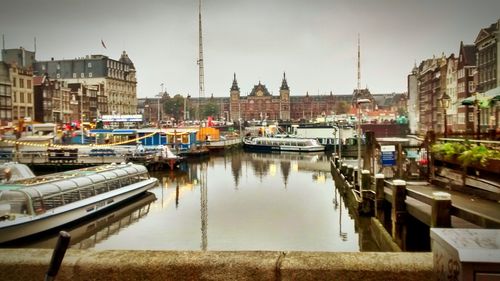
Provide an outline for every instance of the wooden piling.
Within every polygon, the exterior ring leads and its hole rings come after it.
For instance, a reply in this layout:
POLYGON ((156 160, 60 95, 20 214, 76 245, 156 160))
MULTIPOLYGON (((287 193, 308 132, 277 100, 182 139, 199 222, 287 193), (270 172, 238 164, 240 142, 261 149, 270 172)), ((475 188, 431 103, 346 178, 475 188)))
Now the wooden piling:
POLYGON ((343 163, 341 165, 340 171, 341 170, 342 175, 346 176, 347 174, 347 164, 343 163))
POLYGON ((392 185, 392 211, 391 215, 392 221, 392 238, 401 249, 404 250, 406 249, 406 227, 405 223, 407 214, 405 199, 406 201, 406 181, 402 180, 393 180, 392 185))
POLYGON ((385 178, 384 174, 379 173, 375 175, 375 215, 378 220, 383 224, 385 221, 384 204, 385 200, 384 183, 385 178))
POLYGON ((431 205, 432 209, 431 214, 431 227, 447 228, 451 227, 451 216, 450 212, 451 206, 451 194, 444 192, 434 192, 433 195, 431 205))
POLYGON ((347 168, 347 170, 346 177, 349 182, 352 182, 353 178, 353 173, 354 167, 352 165, 348 165, 347 168))

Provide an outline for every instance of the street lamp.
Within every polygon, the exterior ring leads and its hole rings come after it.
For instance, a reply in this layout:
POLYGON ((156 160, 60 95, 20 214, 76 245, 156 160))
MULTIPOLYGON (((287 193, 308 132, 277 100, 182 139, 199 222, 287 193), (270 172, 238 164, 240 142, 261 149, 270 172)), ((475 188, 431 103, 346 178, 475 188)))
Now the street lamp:
POLYGON ((358 169, 357 180, 360 192, 361 200, 362 202, 363 200, 362 192, 361 179, 361 170, 362 172, 361 163, 361 105, 370 103, 372 102, 368 99, 357 99, 356 103, 357 105, 358 112, 357 129, 357 139, 358 151, 357 155, 358 169))
POLYGON ((446 93, 443 93, 442 97, 439 100, 440 106, 443 108, 444 112, 444 138, 447 138, 447 109, 449 108, 451 99, 446 93))
MULTIPOLYGON (((160 100, 162 97, 162 93, 159 94, 155 96, 158 98, 157 112, 158 110, 157 124, 158 130, 159 128, 158 135, 158 141, 159 141, 158 145, 161 145, 161 126, 160 122, 161 114, 160 104, 160 100)), ((162 86, 163 88, 163 84, 161 84, 162 86)))

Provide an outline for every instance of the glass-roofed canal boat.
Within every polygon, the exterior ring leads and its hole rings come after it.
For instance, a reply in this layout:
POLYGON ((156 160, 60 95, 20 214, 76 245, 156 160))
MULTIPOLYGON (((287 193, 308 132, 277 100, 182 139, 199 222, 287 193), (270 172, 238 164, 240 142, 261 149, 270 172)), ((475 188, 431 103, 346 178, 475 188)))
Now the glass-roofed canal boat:
POLYGON ((123 163, 98 166, 52 174, 0 184, 0 243, 11 241, 58 227, 94 214, 140 194, 158 185, 158 179, 149 176, 148 170, 144 166, 130 163, 123 163))

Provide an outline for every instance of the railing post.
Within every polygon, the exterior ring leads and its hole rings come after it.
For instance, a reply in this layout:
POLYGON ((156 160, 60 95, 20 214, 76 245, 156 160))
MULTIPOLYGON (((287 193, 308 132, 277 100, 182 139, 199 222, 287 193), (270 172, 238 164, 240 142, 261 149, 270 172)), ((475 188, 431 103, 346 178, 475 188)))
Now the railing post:
POLYGON ((369 193, 370 195, 369 191, 373 188, 371 188, 371 180, 370 171, 368 170, 362 170, 361 173, 361 179, 360 194, 362 203, 361 204, 362 207, 361 210, 364 214, 373 214, 373 198, 370 198, 369 193))
POLYGON ((340 171, 341 169, 341 172, 344 176, 345 178, 347 174, 347 168, 348 168, 347 164, 343 163, 341 165, 340 171))
POLYGON ((349 182, 352 182, 353 174, 354 167, 352 165, 348 165, 347 168, 347 173, 346 177, 349 182))
POLYGON ((391 216, 392 220, 392 237, 393 239, 403 251, 406 249, 406 225, 405 227, 406 213, 407 213, 405 199, 406 201, 406 181, 402 180, 393 180, 392 195, 392 212, 391 216))
POLYGON ((384 207, 385 196, 384 189, 384 182, 385 178, 384 174, 378 173, 379 174, 375 174, 375 194, 376 192, 375 199, 375 215, 379 221, 380 221, 383 225, 385 220, 384 207))
POLYGON ((451 227, 451 216, 450 212, 451 206, 451 194, 444 192, 433 192, 432 197, 432 201, 431 205, 432 209, 431 214, 431 227, 447 228, 451 227))

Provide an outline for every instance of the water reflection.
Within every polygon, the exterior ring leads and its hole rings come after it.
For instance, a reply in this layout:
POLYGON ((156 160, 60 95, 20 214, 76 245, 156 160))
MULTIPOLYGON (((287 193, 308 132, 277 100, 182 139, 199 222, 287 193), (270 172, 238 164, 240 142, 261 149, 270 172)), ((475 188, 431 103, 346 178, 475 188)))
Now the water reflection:
POLYGON ((359 251, 361 245, 355 226, 340 195, 334 185, 330 172, 329 155, 321 154, 265 154, 236 152, 212 156, 205 159, 193 160, 183 164, 178 171, 155 172, 151 174, 160 180, 161 186, 149 191, 156 195, 157 200, 148 204, 147 212, 132 223, 121 227, 109 224, 109 232, 114 235, 91 235, 86 240, 85 246, 98 249, 163 250, 265 250, 281 251, 292 250, 315 251, 359 251))

